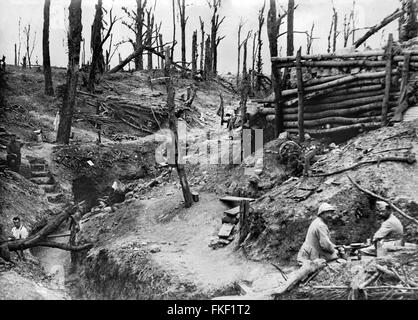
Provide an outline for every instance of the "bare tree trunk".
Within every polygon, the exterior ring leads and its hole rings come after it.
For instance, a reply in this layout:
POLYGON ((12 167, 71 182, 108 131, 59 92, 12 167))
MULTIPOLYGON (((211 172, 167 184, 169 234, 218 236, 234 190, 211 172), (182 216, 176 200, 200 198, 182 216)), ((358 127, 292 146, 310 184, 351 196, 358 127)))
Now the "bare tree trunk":
POLYGON ((188 183, 184 164, 179 163, 179 150, 178 143, 179 145, 178 133, 177 118, 175 114, 175 94, 174 87, 172 81, 171 75, 172 59, 170 55, 170 51, 168 47, 165 53, 166 59, 165 72, 165 76, 167 80, 167 106, 169 117, 169 127, 174 136, 174 149, 175 163, 180 181, 182 189, 185 202, 185 207, 188 208, 192 206, 193 202, 192 194, 191 194, 188 183))
POLYGON ((257 52, 257 44, 256 44, 258 36, 258 32, 256 32, 253 37, 252 52, 252 67, 250 75, 251 89, 250 95, 254 95, 254 93, 256 89, 256 72, 257 52))
POLYGON ((205 37, 204 22, 199 15, 201 33, 201 37, 200 52, 200 70, 203 72, 205 64, 205 55, 204 57, 205 49, 205 37))
MULTIPOLYGON (((258 21, 259 19, 258 32, 258 49, 257 70, 257 74, 260 75, 263 73, 262 68, 263 64, 262 59, 262 46, 263 44, 261 36, 263 27, 265 22, 264 14, 265 8, 265 1, 259 13, 258 21)), ((261 89, 261 77, 257 77, 256 84, 256 91, 260 91, 261 89)), ((294 7, 294 6, 294 2, 292 5, 292 12, 294 7)), ((293 39, 292 41, 292 47, 293 45, 293 39)))
POLYGON ((414 0, 401 0, 402 14, 402 19, 400 19, 400 35, 399 37, 400 41, 407 41, 418 36, 417 12, 416 3, 414 0))
POLYGON ((248 36, 247 38, 243 44, 243 78, 241 84, 241 96, 240 105, 241 109, 242 129, 242 134, 244 131, 246 119, 247 107, 246 109, 248 94, 248 81, 247 62, 247 58, 248 36))
POLYGON ((197 49, 197 30, 193 32, 192 43, 192 78, 193 80, 196 75, 197 71, 198 47, 197 49))
POLYGON ((20 65, 21 48, 21 17, 19 17, 18 28, 19 44, 18 48, 18 52, 17 65, 20 65))
POLYGON ((69 58, 67 74, 67 83, 62 106, 60 112, 60 121, 57 136, 57 142, 63 144, 68 144, 70 137, 73 113, 76 97, 80 57, 80 47, 82 30, 81 13, 82 15, 81 4, 82 0, 71 0, 71 3, 69 7, 69 15, 68 54, 69 58))
MULTIPOLYGON (((147 46, 151 47, 152 45, 152 40, 154 21, 154 15, 151 15, 151 8, 148 12, 147 10, 147 31, 146 40, 147 46)), ((147 54, 148 70, 152 70, 153 68, 153 59, 152 52, 148 51, 147 54)))
MULTIPOLYGON (((275 99, 275 137, 278 137, 281 132, 283 131, 284 127, 283 112, 280 107, 281 99, 281 78, 280 69, 273 62, 272 65, 271 75, 272 81, 272 85, 274 89, 275 99)), ((281 19, 277 17, 276 3, 275 0, 270 0, 270 8, 268 13, 267 24, 268 35, 269 41, 270 57, 278 57, 278 47, 277 40, 281 23, 281 19)))
POLYGON ((16 42, 14 46, 15 52, 14 60, 15 62, 15 66, 18 66, 17 51, 17 45, 16 42))
MULTIPOLYGON (((163 35, 161 34, 159 34, 159 39, 160 53, 163 54, 163 35)), ((164 69, 164 60, 161 56, 160 58, 161 64, 161 69, 164 69)))
MULTIPOLYGON (((54 95, 51 70, 50 56, 49 47, 49 27, 50 5, 50 0, 45 0, 44 5, 44 15, 43 38, 43 64, 45 83, 45 94, 52 96, 54 95)), ((16 50, 16 44, 15 46, 15 52, 16 50)))
POLYGON ((205 77, 206 81, 211 75, 212 73, 212 67, 211 42, 210 35, 207 35, 207 38, 205 46, 206 47, 205 58, 204 79, 205 77))
POLYGON ((330 29, 328 35, 328 39, 327 37, 328 43, 327 52, 330 53, 331 53, 331 40, 332 34, 334 23, 334 14, 331 19, 331 24, 330 29))
POLYGON ((145 9, 147 2, 146 0, 145 1, 141 0, 136 0, 137 5, 136 22, 136 37, 135 42, 136 40, 136 45, 135 49, 139 49, 140 53, 135 57, 135 71, 139 71, 144 69, 143 64, 143 54, 142 47, 144 43, 143 42, 143 33, 144 17, 145 9))
POLYGON ((178 2, 180 19, 181 33, 181 42, 182 40, 181 49, 181 57, 182 65, 185 69, 187 67, 186 60, 186 25, 188 20, 188 16, 186 19, 186 9, 185 0, 177 0, 178 2))
POLYGON ((335 8, 336 7, 333 7, 334 15, 333 14, 334 23, 333 40, 333 52, 337 51, 336 50, 336 48, 338 33, 337 29, 338 23, 338 14, 335 8))
POLYGON ((213 10, 213 12, 211 22, 211 59, 212 63, 211 72, 210 76, 213 76, 217 74, 217 48, 219 43, 221 39, 217 36, 219 28, 223 21, 224 21, 225 17, 224 17, 220 20, 219 21, 220 15, 219 17, 218 11, 221 6, 221 0, 213 0, 211 5, 210 2, 208 2, 213 10))
POLYGON ((241 33, 243 25, 242 17, 241 19, 238 28, 238 47, 237 64, 237 79, 236 77, 237 85, 238 85, 240 81, 239 79, 240 75, 241 61, 241 33))
POLYGON ((103 15, 102 0, 98 0, 96 7, 96 11, 95 16, 92 27, 91 41, 92 55, 92 61, 91 61, 89 77, 88 88, 90 92, 94 92, 94 88, 97 81, 97 74, 102 75, 105 70, 105 63, 103 53, 102 42, 103 20, 103 15))
POLYGON ((172 0, 172 11, 173 29, 173 36, 172 43, 171 54, 172 60, 174 57, 174 50, 176 43, 176 13, 175 4, 175 0, 172 0))
POLYGON ((294 52, 294 13, 295 1, 293 0, 289 0, 288 3, 288 7, 287 28, 287 56, 293 56, 294 52))

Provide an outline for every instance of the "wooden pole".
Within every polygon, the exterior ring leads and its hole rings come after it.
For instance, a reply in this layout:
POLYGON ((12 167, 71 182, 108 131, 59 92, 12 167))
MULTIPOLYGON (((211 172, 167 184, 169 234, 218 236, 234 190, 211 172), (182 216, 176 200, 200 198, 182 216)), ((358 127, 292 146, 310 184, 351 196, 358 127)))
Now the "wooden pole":
POLYGON ((298 92, 298 122, 299 136, 299 140, 300 142, 304 142, 304 96, 302 71, 301 58, 301 51, 302 49, 301 46, 297 52, 296 63, 297 82, 298 92))
POLYGON ((410 53, 406 53, 404 59, 404 63, 402 69, 402 80, 401 85, 400 96, 398 102, 398 106, 395 111, 395 114, 392 120, 393 121, 402 121, 403 113, 408 107, 408 103, 406 97, 407 86, 409 78, 410 64, 411 55, 410 53))
POLYGON ((368 32, 354 43, 354 47, 357 48, 363 43, 372 35, 391 22, 395 20, 401 16, 402 15, 402 11, 398 8, 390 15, 385 18, 380 22, 368 30, 368 32))
POLYGON ((386 125, 389 102, 392 77, 392 66, 393 44, 393 35, 394 34, 390 33, 388 38, 388 42, 386 50, 385 59, 386 57, 386 68, 385 73, 386 71, 385 82, 385 93, 382 106, 382 124, 381 122, 382 127, 386 125))
POLYGON ((240 210, 239 227, 239 244, 243 243, 248 234, 249 230, 248 216, 249 212, 249 201, 247 200, 242 200, 240 206, 240 210))

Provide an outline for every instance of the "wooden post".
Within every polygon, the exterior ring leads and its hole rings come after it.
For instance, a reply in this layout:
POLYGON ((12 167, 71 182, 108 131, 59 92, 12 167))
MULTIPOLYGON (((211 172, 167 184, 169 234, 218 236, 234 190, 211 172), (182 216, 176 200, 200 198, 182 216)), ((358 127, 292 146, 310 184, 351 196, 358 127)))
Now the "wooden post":
POLYGON ((385 84, 385 93, 382 106, 382 121, 381 123, 382 127, 386 125, 389 102, 392 77, 392 71, 393 39, 393 35, 391 32, 389 35, 388 42, 385 54, 386 62, 386 66, 385 73, 386 71, 385 84))
POLYGON ((169 128, 173 135, 174 155, 174 159, 181 185, 185 203, 185 207, 187 208, 191 207, 193 203, 193 199, 192 194, 189 187, 186 174, 185 166, 181 160, 179 163, 179 153, 180 155, 179 147, 178 126, 178 122, 177 118, 175 114, 175 91, 171 73, 172 63, 172 58, 170 50, 170 47, 165 47, 165 56, 166 60, 164 74, 166 78, 167 94, 167 108, 169 115, 169 128))
POLYGON ((400 92, 400 96, 398 101, 398 105, 395 111, 394 118, 393 116, 392 121, 397 122, 398 122, 402 121, 403 115, 403 114, 406 110, 408 107, 408 102, 406 98, 407 89, 407 85, 409 80, 409 76, 410 64, 411 55, 410 53, 406 53, 404 57, 404 62, 402 72, 402 79, 400 92))
POLYGON ((248 221, 249 209, 249 201, 247 200, 243 200, 240 204, 240 208, 239 229, 239 240, 238 245, 240 245, 244 241, 247 236, 249 232, 249 225, 248 221))
POLYGON ((301 51, 302 49, 301 46, 297 52, 296 61, 297 86, 298 88, 298 122, 299 136, 299 140, 300 142, 304 142, 304 99, 302 70, 301 55, 301 51))
POLYGON ((197 30, 193 32, 192 41, 192 79, 194 79, 197 73, 197 62, 198 56, 197 39, 197 30))

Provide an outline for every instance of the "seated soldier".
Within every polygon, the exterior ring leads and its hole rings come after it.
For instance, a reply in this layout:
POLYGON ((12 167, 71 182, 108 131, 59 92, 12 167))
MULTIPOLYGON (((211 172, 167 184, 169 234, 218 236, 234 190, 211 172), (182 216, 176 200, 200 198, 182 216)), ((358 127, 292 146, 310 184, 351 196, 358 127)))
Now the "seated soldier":
POLYGON ((329 222, 331 215, 336 211, 335 207, 327 203, 322 203, 318 209, 317 218, 313 220, 308 229, 305 241, 299 251, 297 258, 298 263, 301 265, 308 260, 312 261, 319 258, 322 258, 328 261, 337 260, 338 258, 338 253, 337 246, 331 241, 328 227, 326 223, 329 222))
POLYGON ((378 218, 384 220, 379 228, 374 235, 372 241, 373 245, 366 248, 359 250, 363 253, 370 255, 375 255, 378 242, 382 242, 383 247, 386 247, 394 245, 403 245, 403 228, 402 224, 398 218, 393 214, 389 205, 385 202, 381 201, 376 201, 376 207, 378 218))

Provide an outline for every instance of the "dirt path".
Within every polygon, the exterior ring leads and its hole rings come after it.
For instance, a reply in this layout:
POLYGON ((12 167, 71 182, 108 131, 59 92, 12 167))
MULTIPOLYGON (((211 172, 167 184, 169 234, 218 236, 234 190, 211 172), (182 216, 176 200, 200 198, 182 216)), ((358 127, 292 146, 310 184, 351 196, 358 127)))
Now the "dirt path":
MULTIPOLYGON (((154 190, 145 200, 137 200, 122 209, 123 213, 116 211, 115 215, 134 215, 135 231, 125 235, 117 235, 109 246, 115 250, 132 243, 141 243, 141 246, 146 246, 153 252, 153 259, 162 269, 179 278, 190 281, 207 292, 212 292, 230 286, 234 283, 244 281, 252 286, 253 291, 265 290, 279 285, 285 280, 270 263, 249 261, 240 253, 234 250, 236 246, 236 240, 226 247, 214 250, 208 246, 212 237, 216 237, 221 225, 221 219, 225 210, 229 208, 219 200, 218 196, 211 194, 201 194, 199 202, 194 204, 192 208, 186 209, 181 206, 182 198, 181 191, 172 185, 168 185, 154 190)), ((83 228, 89 228, 98 223, 90 220, 83 228)), ((290 272, 294 269, 284 267, 285 272, 290 272)), ((115 220, 109 219, 108 224, 115 220)))

